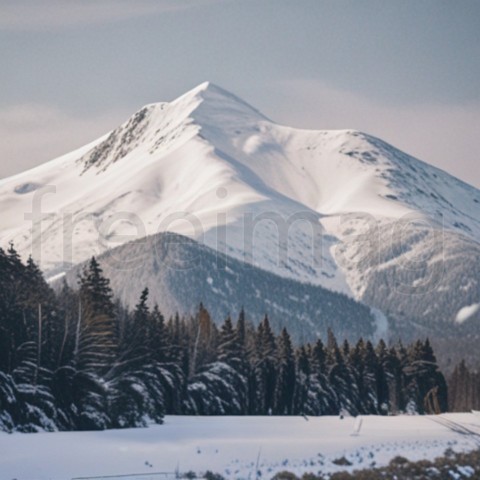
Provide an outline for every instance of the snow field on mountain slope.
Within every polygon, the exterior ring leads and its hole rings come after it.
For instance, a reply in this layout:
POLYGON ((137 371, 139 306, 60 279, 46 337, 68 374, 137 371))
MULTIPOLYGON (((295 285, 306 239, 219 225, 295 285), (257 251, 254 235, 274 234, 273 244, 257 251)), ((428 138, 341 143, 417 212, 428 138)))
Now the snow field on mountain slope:
POLYGON ((385 465, 393 458, 400 455, 412 460, 431 459, 441 455, 449 448, 455 451, 468 451, 477 448, 480 434, 480 417, 472 414, 447 414, 439 416, 401 416, 389 417, 363 416, 358 435, 352 435, 359 426, 359 420, 354 418, 323 417, 188 417, 167 416, 163 425, 140 429, 113 430, 97 432, 75 432, 20 434, 0 434, 0 477, 7 479, 61 480, 81 476, 118 475, 160 472, 204 472, 208 470, 219 473, 230 479, 256 478, 257 463, 263 478, 270 478, 278 471, 288 470, 300 474, 307 472, 322 473, 385 465), (344 456, 352 465, 348 467, 337 466, 333 461, 344 456), (456 428, 470 433, 457 433, 456 428))

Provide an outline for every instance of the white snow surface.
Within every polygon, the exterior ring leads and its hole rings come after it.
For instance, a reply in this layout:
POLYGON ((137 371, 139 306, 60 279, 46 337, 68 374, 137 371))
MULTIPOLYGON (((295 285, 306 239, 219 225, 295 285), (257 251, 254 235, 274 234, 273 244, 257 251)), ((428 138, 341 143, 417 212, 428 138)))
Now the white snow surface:
MULTIPOLYGON (((480 417, 470 414, 445 414, 438 416, 396 416, 392 417, 364 416, 360 420, 350 417, 307 417, 185 417, 166 416, 164 425, 153 425, 147 428, 103 431, 21 434, 0 433, 0 477, 4 479, 31 480, 55 480, 104 475, 131 475, 126 478, 145 478, 133 475, 158 472, 184 473, 190 471, 200 474, 208 470, 219 473, 230 479, 254 479, 257 462, 263 478, 271 478, 276 472, 286 470, 301 474, 305 472, 324 473, 386 465, 394 457, 400 455, 412 460, 432 459, 443 454, 448 447, 456 451, 469 451, 479 447, 480 417), (349 467, 339 467, 331 461, 345 456, 353 464, 349 467), (459 428, 469 434, 454 432, 459 428), (355 434, 360 422, 362 428, 355 434)), ((152 479, 165 477, 152 475, 152 479)))
POLYGON ((395 221, 408 215, 417 219, 431 218, 435 224, 478 239, 480 235, 480 192, 444 172, 408 156, 376 138, 353 130, 317 131, 296 129, 276 124, 240 99, 207 81, 172 102, 147 105, 117 129, 80 149, 33 169, 0 181, 0 246, 6 247, 11 240, 24 257, 31 253, 45 271, 52 276, 94 255, 131 240, 161 231, 171 231, 193 237, 209 246, 278 274, 350 294, 361 291, 361 279, 335 256, 335 248, 344 237, 355 233, 354 223, 360 229, 371 221, 382 223, 395 221), (29 215, 32 211, 38 212, 33 222, 29 215))
POLYGON ((456 323, 460 323, 459 324, 463 323, 475 315, 480 309, 480 304, 476 303, 462 308, 459 310, 455 319, 456 323))

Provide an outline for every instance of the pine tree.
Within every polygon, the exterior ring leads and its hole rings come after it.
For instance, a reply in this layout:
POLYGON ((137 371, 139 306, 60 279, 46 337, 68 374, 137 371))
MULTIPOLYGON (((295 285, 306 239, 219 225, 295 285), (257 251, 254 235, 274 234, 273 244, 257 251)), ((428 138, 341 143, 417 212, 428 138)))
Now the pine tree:
POLYGON ((223 362, 235 367, 239 362, 239 350, 237 342, 237 336, 232 323, 230 316, 228 316, 221 327, 219 336, 218 359, 223 362))
POLYGON ((327 354, 327 358, 328 378, 331 385, 337 396, 337 413, 343 410, 347 411, 354 416, 358 413, 359 397, 358 386, 353 375, 345 361, 341 353, 332 330, 329 329, 328 333, 327 354))
POLYGON ((437 362, 432 348, 428 339, 423 343, 420 339, 410 347, 408 353, 408 363, 404 368, 404 372, 408 380, 407 389, 409 393, 410 403, 414 404, 418 412, 439 413, 448 409, 447 391, 447 387, 445 379, 443 375, 438 369, 437 362), (426 402, 430 397, 437 406, 433 407, 429 400, 429 407, 426 402))
POLYGON ((245 347, 246 345, 246 325, 245 312, 243 307, 242 307, 240 312, 236 326, 236 334, 237 340, 240 346, 245 347))
POLYGON ((378 401, 381 414, 386 414, 398 411, 398 401, 396 398, 396 388, 395 379, 397 374, 396 361, 396 356, 390 352, 382 338, 376 348, 376 353, 378 362, 377 385, 378 401))
POLYGON ((205 366, 191 378, 184 404, 185 413, 197 415, 239 415, 245 412, 243 404, 244 400, 242 392, 243 379, 235 369, 223 362, 215 362, 205 366))
POLYGON ((319 338, 315 344, 311 351, 311 363, 313 371, 318 374, 324 375, 326 372, 326 357, 325 348, 321 339, 319 338))
POLYGON ((139 326, 147 324, 149 313, 149 309, 147 304, 148 300, 149 290, 146 286, 141 293, 139 303, 135 306, 134 314, 135 322, 139 324, 139 326))
POLYGON ((294 401, 294 409, 295 413, 299 414, 314 413, 309 411, 309 394, 311 390, 311 383, 312 375, 310 361, 306 348, 302 345, 297 351, 296 360, 296 373, 294 381, 295 388, 294 401))
POLYGON ((285 328, 283 328, 277 343, 278 344, 277 353, 277 364, 274 407, 274 413, 291 415, 293 412, 293 402, 295 390, 296 375, 295 368, 295 360, 290 336, 285 328))
MULTIPOLYGON (((308 383, 309 389, 307 397, 307 402, 304 413, 310 415, 330 415, 338 413, 339 407, 338 398, 332 387, 327 374, 326 355, 325 348, 321 339, 318 339, 314 346, 308 349, 310 376, 308 383)), ((300 359, 298 362, 301 365, 300 359)))
POLYGON ((254 368, 256 379, 256 386, 257 390, 256 394, 258 409, 258 413, 265 414, 273 412, 274 406, 274 401, 276 382, 276 349, 275 338, 271 329, 267 314, 257 330, 256 341, 256 352, 254 368))
POLYGON ((217 354, 217 346, 218 334, 217 329, 211 318, 209 312, 201 303, 197 314, 191 322, 192 340, 190 351, 190 356, 189 377, 202 370, 204 366, 214 361, 217 354))
POLYGON ((21 360, 22 355, 19 349, 29 340, 29 333, 33 333, 32 317, 26 315, 22 306, 22 301, 25 291, 23 287, 25 280, 25 269, 19 258, 19 257, 12 244, 7 252, 0 248, 0 369, 7 374, 11 374, 21 360))
POLYGON ((171 359, 168 358, 168 345, 167 332, 165 324, 165 319, 159 309, 158 304, 155 304, 152 310, 147 337, 148 347, 155 360, 161 362, 167 362, 171 359))
POLYGON ((25 274, 26 282, 24 287, 26 292, 29 292, 28 297, 24 300, 23 305, 26 311, 32 316, 33 334, 37 349, 37 357, 42 366, 51 371, 57 367, 61 348, 65 334, 66 323, 59 317, 58 304, 54 292, 46 282, 40 270, 31 257, 26 262, 25 274))
POLYGON ((109 285, 109 280, 105 278, 97 261, 93 257, 80 279, 80 300, 75 357, 74 361, 78 369, 94 373, 104 377, 113 365, 117 352, 118 342, 114 320, 114 305, 112 301, 113 294, 109 285))
POLYGON ((375 351, 371 342, 367 341, 365 345, 364 358, 363 356, 364 370, 364 380, 363 384, 365 389, 364 393, 365 397, 364 406, 366 413, 377 414, 381 413, 380 411, 378 397, 378 387, 380 376, 380 369, 375 351))
POLYGON ((97 315, 104 315, 110 318, 114 318, 115 314, 113 300, 113 293, 110 287, 110 282, 107 278, 103 276, 103 272, 99 264, 93 256, 88 265, 84 270, 82 275, 79 280, 80 286, 80 292, 85 310, 90 309, 97 315))

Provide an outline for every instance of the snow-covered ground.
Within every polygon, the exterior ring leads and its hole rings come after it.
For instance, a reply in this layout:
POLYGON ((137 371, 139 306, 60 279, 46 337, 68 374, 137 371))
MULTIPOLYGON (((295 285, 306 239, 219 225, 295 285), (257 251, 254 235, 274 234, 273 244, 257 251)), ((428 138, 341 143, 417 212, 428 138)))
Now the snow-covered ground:
MULTIPOLYGON (((448 414, 439 416, 400 416, 392 417, 364 416, 360 425, 359 419, 331 417, 213 417, 166 416, 164 425, 140 429, 113 430, 98 432, 73 432, 26 434, 0 434, 0 478, 7 480, 45 479, 62 480, 78 477, 112 475, 139 474, 159 472, 198 472, 213 471, 232 479, 256 478, 256 471, 261 470, 261 478, 271 478, 277 471, 288 470, 296 473, 311 472, 330 472, 384 465, 394 457, 400 455, 415 460, 438 457, 448 448, 458 451, 472 450, 480 446, 480 416, 471 414, 448 414), (352 467, 340 467, 331 462, 344 456, 352 463, 352 467), (351 434, 361 426, 358 436, 351 434)), ((166 478, 161 474, 150 478, 166 478)))

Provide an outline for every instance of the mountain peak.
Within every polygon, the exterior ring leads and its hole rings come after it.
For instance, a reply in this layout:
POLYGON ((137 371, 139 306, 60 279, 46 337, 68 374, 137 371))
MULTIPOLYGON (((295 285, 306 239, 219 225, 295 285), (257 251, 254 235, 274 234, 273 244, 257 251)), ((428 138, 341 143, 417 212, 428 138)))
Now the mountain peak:
POLYGON ((225 92, 225 90, 210 81, 205 81, 188 91, 185 95, 191 94, 195 94, 208 91, 212 91, 219 90, 225 92))
POLYGON ((238 101, 244 102, 233 95, 233 94, 209 81, 204 81, 206 82, 201 83, 178 97, 170 103, 174 104, 177 103, 183 103, 190 100, 200 100, 201 102, 205 100, 210 100, 214 98, 230 99, 234 98, 238 101))
POLYGON ((200 116, 204 117, 214 114, 229 112, 238 114, 241 113, 258 117, 264 120, 269 120, 262 113, 239 97, 225 89, 209 81, 205 81, 185 93, 170 103, 172 105, 179 105, 190 104, 192 117, 196 117, 195 113, 206 114, 200 116))
POLYGON ((185 93, 178 98, 190 96, 205 95, 203 94, 210 93, 217 94, 229 97, 234 97, 234 95, 230 92, 217 85, 210 81, 205 81, 196 86, 185 93))
POLYGON ((221 129, 227 137, 234 131, 246 127, 251 128, 260 121, 269 121, 266 117, 253 107, 235 95, 210 82, 206 81, 193 88, 171 102, 160 102, 146 105, 137 112, 79 159, 78 163, 83 165, 84 172, 92 167, 96 167, 98 171, 105 171, 110 165, 140 149, 143 152, 148 151, 151 156, 158 151, 163 153, 186 142, 201 130, 204 139, 210 131, 216 137, 221 129))

